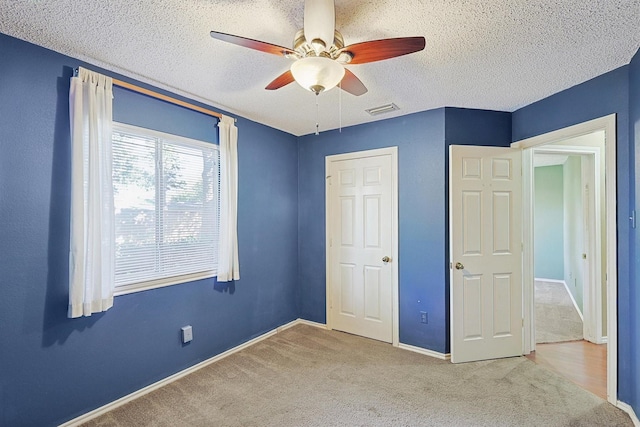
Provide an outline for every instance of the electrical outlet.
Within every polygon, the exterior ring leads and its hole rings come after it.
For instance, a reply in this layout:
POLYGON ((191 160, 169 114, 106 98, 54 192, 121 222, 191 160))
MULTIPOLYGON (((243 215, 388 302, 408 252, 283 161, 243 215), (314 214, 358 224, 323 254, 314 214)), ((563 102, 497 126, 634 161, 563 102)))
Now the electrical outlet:
POLYGON ((192 325, 188 325, 181 328, 182 334, 182 342, 185 343, 191 342, 193 338, 192 325))
POLYGON ((421 323, 426 324, 428 323, 428 317, 427 312, 423 311, 420 311, 420 319, 421 323))

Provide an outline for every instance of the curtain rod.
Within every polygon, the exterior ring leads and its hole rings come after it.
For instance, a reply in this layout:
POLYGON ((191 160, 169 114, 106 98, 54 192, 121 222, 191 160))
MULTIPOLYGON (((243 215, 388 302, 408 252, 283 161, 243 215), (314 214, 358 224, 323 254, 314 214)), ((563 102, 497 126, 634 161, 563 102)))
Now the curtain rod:
MULTIPOLYGON (((165 95, 156 92, 133 84, 122 81, 118 79, 112 78, 113 85, 120 87, 139 93, 164 101, 195 111, 214 117, 221 119, 222 115, 221 113, 211 110, 165 95)), ((74 68, 74 75, 78 76, 78 68, 74 68)), ((234 122, 238 120, 234 118, 234 122)))

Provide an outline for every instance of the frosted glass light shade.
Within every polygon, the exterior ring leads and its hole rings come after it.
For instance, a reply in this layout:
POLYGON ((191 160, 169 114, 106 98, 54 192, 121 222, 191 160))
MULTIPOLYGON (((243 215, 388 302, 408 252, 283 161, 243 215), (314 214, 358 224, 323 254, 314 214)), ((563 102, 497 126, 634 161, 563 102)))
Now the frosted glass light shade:
POLYGON ((339 63, 334 60, 324 57, 307 57, 298 60, 291 65, 291 72, 295 80, 304 88, 317 94, 323 91, 328 90, 336 86, 342 79, 345 73, 344 67, 339 63))

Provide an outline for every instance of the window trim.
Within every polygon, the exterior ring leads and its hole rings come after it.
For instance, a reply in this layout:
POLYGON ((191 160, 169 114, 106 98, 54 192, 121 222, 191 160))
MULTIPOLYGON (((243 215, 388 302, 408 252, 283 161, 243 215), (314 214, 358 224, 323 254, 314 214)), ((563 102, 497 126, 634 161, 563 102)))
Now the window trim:
MULTIPOLYGON (((213 278, 217 276, 217 270, 207 270, 186 274, 171 276, 158 279, 142 281, 114 287, 114 297, 181 284, 207 279, 213 278)), ((142 127, 115 121, 112 121, 112 130, 115 132, 129 132, 135 134, 139 134, 142 132, 146 136, 170 141, 188 145, 197 148, 213 149, 219 152, 219 145, 215 143, 198 140, 142 127)))
POLYGON ((118 296, 155 289, 181 284, 192 282, 200 280, 214 278, 217 274, 211 270, 207 272, 195 273, 184 275, 168 277, 166 278, 140 282, 115 287, 114 292, 114 297, 118 296))
POLYGON ((212 147, 219 152, 219 145, 215 143, 203 141, 159 131, 115 121, 112 121, 112 125, 113 131, 117 131, 121 130, 127 132, 138 133, 142 130, 148 136, 161 139, 166 139, 180 143, 197 146, 204 148, 211 149, 212 147))

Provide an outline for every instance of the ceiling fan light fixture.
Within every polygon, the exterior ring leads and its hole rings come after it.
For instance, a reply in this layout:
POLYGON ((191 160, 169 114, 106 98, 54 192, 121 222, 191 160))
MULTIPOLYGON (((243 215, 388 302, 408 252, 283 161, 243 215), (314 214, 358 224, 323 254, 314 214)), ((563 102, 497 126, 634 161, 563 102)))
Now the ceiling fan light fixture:
POLYGON ((212 38, 244 47, 294 60, 293 64, 288 71, 284 72, 265 87, 266 90, 275 90, 296 81, 304 88, 318 94, 323 91, 329 90, 339 84, 341 89, 355 96, 367 94, 367 88, 350 70, 343 68, 345 64, 362 64, 389 59, 421 51, 425 48, 426 42, 424 36, 388 38, 361 42, 345 46, 342 34, 335 29, 335 7, 334 0, 305 0, 303 26, 295 35, 292 49, 262 41, 216 31, 209 32, 212 38))
POLYGON ((338 85, 345 75, 345 69, 341 64, 327 57, 315 57, 311 56, 298 60, 291 65, 291 72, 296 82, 306 89, 318 94, 323 91, 329 90, 338 85))

